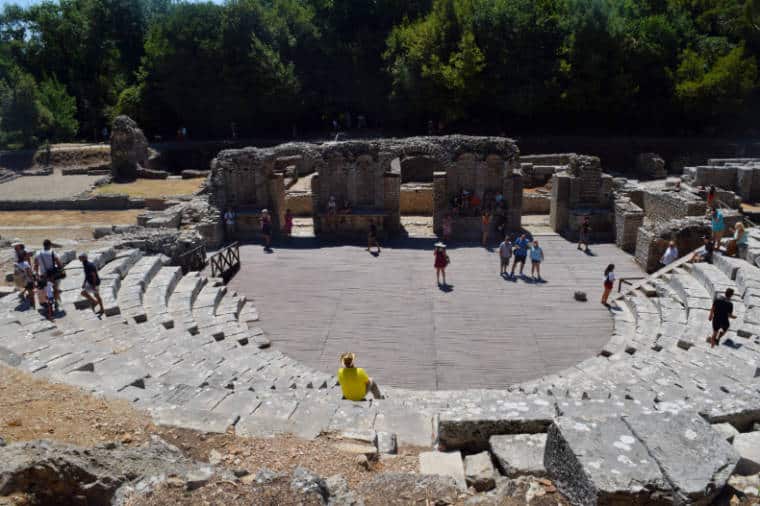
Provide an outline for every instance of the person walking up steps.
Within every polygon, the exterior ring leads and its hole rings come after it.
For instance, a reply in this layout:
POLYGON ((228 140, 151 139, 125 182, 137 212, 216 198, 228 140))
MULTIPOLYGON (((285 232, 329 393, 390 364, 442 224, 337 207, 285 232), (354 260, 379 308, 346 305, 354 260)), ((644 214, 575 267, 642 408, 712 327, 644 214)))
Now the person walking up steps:
POLYGON ((614 264, 609 264, 604 272, 604 278, 603 289, 604 289, 601 301, 602 305, 609 307, 608 300, 609 295, 614 287, 615 276, 614 272, 615 266, 614 264))
POLYGON ((514 277, 516 265, 519 263, 520 265, 520 276, 523 276, 524 267, 530 243, 525 234, 521 234, 519 238, 515 242, 514 260, 512 266, 511 273, 511 277, 514 277))
POLYGON ((94 263, 89 261, 86 253, 79 254, 79 259, 82 264, 85 277, 83 282, 81 295, 89 301, 94 311, 97 304, 101 308, 98 312, 99 315, 104 313, 104 308, 102 299, 99 293, 100 278, 99 277, 97 267, 94 263))
POLYGON ((341 354, 340 359, 341 367, 338 371, 338 381, 341 387, 342 393, 344 398, 351 401, 363 401, 368 392, 372 392, 374 399, 384 399, 377 384, 373 379, 369 377, 363 368, 357 368, 355 365, 355 354, 351 352, 341 354))
POLYGON ((540 267, 541 262, 544 260, 544 253, 537 240, 536 239, 530 249, 531 263, 531 276, 536 280, 541 280, 540 267))
POLYGON ((446 251, 446 244, 439 242, 435 243, 434 258, 434 266, 436 270, 436 274, 438 285, 447 286, 445 270, 450 261, 446 251), (443 278, 443 282, 441 285, 441 276, 443 278))
POLYGON ((499 244, 500 268, 500 275, 503 276, 507 275, 507 271, 509 266, 509 262, 512 255, 512 250, 513 246, 508 235, 504 237, 504 240, 499 244))
POLYGON ((713 348, 719 344, 720 340, 728 330, 730 326, 730 319, 735 319, 736 317, 733 313, 733 305, 730 300, 734 293, 733 288, 728 288, 725 292, 725 296, 717 296, 712 305, 708 318, 712 323, 713 332, 711 336, 708 336, 707 341, 713 348))
POLYGON ((34 267, 35 275, 44 278, 53 285, 53 297, 50 303, 55 305, 56 311, 60 302, 59 281, 65 276, 62 264, 59 257, 52 248, 52 242, 47 238, 43 243, 43 250, 36 253, 34 261, 34 267))

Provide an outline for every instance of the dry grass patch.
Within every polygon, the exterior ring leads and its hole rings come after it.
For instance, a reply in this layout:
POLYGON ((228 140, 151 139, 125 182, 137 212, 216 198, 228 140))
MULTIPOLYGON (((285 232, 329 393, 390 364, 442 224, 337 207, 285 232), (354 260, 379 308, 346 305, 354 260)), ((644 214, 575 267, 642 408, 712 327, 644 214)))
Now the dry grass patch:
POLYGON ((199 190, 204 180, 203 178, 195 178, 193 179, 168 179, 164 180, 148 179, 139 179, 132 182, 124 183, 112 183, 101 186, 97 188, 92 192, 95 194, 125 194, 137 198, 155 198, 176 196, 183 195, 191 195, 199 190))

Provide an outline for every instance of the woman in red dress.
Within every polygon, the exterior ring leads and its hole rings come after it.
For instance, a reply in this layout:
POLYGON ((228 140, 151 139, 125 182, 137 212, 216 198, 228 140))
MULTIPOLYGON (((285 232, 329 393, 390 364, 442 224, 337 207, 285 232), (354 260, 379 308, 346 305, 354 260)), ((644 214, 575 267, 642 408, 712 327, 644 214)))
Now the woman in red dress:
POLYGON ((435 245, 434 256, 435 260, 434 265, 436 272, 437 281, 439 286, 441 285, 441 275, 443 278, 443 286, 446 286, 445 270, 449 262, 449 258, 446 252, 446 245, 438 241, 435 245))

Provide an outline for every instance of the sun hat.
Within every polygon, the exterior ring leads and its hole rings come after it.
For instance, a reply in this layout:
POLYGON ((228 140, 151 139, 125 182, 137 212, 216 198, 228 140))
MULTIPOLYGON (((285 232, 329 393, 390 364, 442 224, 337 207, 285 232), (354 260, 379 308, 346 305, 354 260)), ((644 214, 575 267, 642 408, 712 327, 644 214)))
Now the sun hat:
POLYGON ((441 242, 438 242, 434 244, 434 247, 441 248, 446 248, 446 246, 445 244, 441 242))
POLYGON ((341 364, 345 367, 352 367, 354 364, 355 358, 355 354, 352 352, 345 352, 340 355, 340 360, 341 364))
POLYGON ((269 210, 265 208, 265 209, 262 210, 262 214, 268 214, 269 212, 269 210))

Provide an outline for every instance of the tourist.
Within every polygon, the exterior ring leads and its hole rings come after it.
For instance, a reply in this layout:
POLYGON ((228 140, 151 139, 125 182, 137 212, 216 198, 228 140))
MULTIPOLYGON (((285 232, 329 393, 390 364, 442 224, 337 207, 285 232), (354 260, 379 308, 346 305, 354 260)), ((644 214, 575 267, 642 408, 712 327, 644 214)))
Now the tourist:
POLYGON ((676 246, 675 241, 670 241, 668 246, 666 250, 662 256, 660 262, 663 266, 667 266, 679 258, 679 252, 676 246))
POLYGON ((707 194, 707 204, 708 208, 712 208, 714 206, 715 200, 715 194, 716 190, 715 186, 711 185, 707 194))
POLYGON ((351 352, 341 354, 340 359, 341 368, 338 371, 338 381, 341 387, 343 398, 352 401, 363 401, 368 392, 371 392, 375 399, 383 399, 379 387, 375 381, 369 377, 364 369, 355 367, 355 354, 351 352))
POLYGON ((514 260, 512 266, 511 273, 511 277, 515 277, 515 269, 518 263, 520 264, 520 276, 523 276, 524 267, 530 243, 525 234, 521 234, 519 238, 515 242, 514 260))
POLYGON ((708 318, 712 323, 713 332, 711 336, 708 336, 707 341, 713 348, 719 344, 720 339, 728 330, 730 326, 730 319, 735 319, 736 317, 733 313, 733 305, 730 300, 735 291, 731 288, 725 290, 725 296, 717 296, 712 305, 708 318))
POLYGON ((34 294, 35 286, 35 279, 33 270, 29 262, 31 258, 31 254, 25 254, 22 260, 14 264, 14 281, 22 299, 28 301, 29 305, 33 308, 35 307, 35 298, 34 294))
POLYGON ((17 290, 22 294, 26 289, 26 284, 25 273, 21 265, 28 260, 28 255, 22 243, 18 242, 12 244, 14 251, 14 283, 17 290))
POLYGON ((261 223, 261 228, 262 234, 264 238, 264 248, 267 252, 271 250, 272 226, 272 220, 270 215, 268 209, 262 210, 261 223))
POLYGON ((14 254, 15 262, 21 262, 27 260, 27 253, 25 249, 25 245, 20 242, 16 242, 12 244, 14 250, 14 254))
POLYGON ((83 266, 84 278, 81 295, 89 301, 94 312, 96 304, 101 308, 98 312, 99 315, 104 313, 104 308, 102 299, 99 293, 100 280, 97 267, 94 263, 89 261, 87 254, 83 253, 78 256, 83 266))
POLYGON ((53 282, 43 276, 43 277, 38 280, 37 285, 37 298, 39 302, 39 307, 43 309, 47 319, 52 320, 53 318, 53 307, 55 303, 55 287, 53 282))
POLYGON ((381 251, 379 243, 377 239, 377 233, 378 235, 377 227, 373 219, 370 219, 369 223, 368 238, 368 242, 367 251, 370 251, 373 246, 377 248, 378 255, 381 251))
POLYGON ((225 228, 228 242, 235 238, 235 229, 236 217, 235 213, 232 208, 228 208, 224 214, 225 228))
POLYGON ((589 252, 590 226, 590 221, 589 216, 585 216, 579 230, 579 239, 577 249, 582 250, 581 245, 583 244, 586 252, 589 252))
POLYGON ((513 246, 507 234, 502 241, 499 246, 500 266, 500 276, 506 276, 509 265, 509 262, 512 255, 512 250, 513 246))
POLYGON ((482 233, 482 246, 487 248, 488 243, 490 224, 490 217, 486 211, 483 211, 481 219, 482 233))
POLYGON ((712 240, 707 236, 703 236, 703 247, 701 248, 693 254, 688 263, 693 263, 704 262, 712 264, 714 249, 714 244, 712 240))
POLYGON ((62 264, 59 257, 52 248, 52 242, 47 238, 43 243, 43 251, 38 251, 34 259, 34 271, 36 276, 43 277, 49 282, 53 284, 53 295, 52 300, 57 309, 60 299, 59 281, 65 276, 62 264))
POLYGON ((293 220, 293 216, 291 210, 292 209, 286 209, 284 220, 284 225, 283 229, 286 237, 292 237, 293 220))
POLYGON ((614 272, 615 266, 614 264, 609 264, 604 272, 603 293, 601 303, 605 306, 609 307, 608 300, 609 295, 614 287, 615 276, 614 272))
POLYGON ((433 246, 435 247, 434 254, 434 265, 436 272, 437 282, 439 286, 447 286, 445 270, 450 262, 449 256, 447 255, 445 243, 438 242, 433 246), (443 279, 443 283, 441 283, 441 276, 443 279))
POLYGON ((442 226, 443 238, 444 241, 448 241, 450 239, 452 232, 452 217, 450 213, 447 213, 444 217, 442 226))
POLYGON ((711 213, 711 225, 713 236, 714 248, 720 248, 720 242, 723 236, 725 230, 725 226, 724 217, 722 211, 714 208, 711 213))
POLYGON ((739 222, 735 225, 733 238, 729 241, 726 247, 726 254, 730 256, 735 256, 741 258, 746 258, 746 252, 748 244, 748 234, 744 227, 743 223, 739 222))
POLYGON ((327 207, 327 211, 329 215, 333 215, 337 214, 337 202, 335 196, 331 195, 329 196, 327 207))
POLYGON ((531 263, 531 276, 536 280, 541 280, 540 265, 544 258, 544 254, 542 249, 539 245, 539 243, 536 239, 530 249, 531 263))

